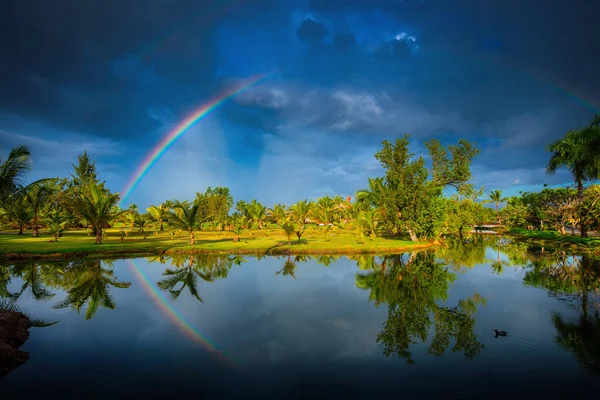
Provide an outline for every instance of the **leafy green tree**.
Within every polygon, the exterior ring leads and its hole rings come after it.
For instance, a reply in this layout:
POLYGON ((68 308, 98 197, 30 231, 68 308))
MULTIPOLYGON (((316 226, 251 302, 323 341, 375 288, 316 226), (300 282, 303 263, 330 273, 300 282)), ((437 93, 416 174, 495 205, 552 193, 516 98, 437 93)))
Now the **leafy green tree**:
POLYGON ((233 205, 233 198, 231 195, 229 188, 223 187, 216 187, 214 188, 208 187, 204 193, 196 193, 196 201, 203 202, 206 209, 206 213, 212 217, 210 219, 223 229, 224 226, 228 218, 229 212, 233 205))
POLYGON ((426 167, 424 157, 413 159, 413 155, 408 150, 410 136, 406 135, 402 138, 398 138, 394 144, 388 141, 383 141, 383 148, 374 155, 380 161, 386 172, 381 200, 382 204, 382 217, 389 230, 398 234, 404 231, 408 232, 413 241, 418 241, 419 235, 434 237, 440 234, 445 213, 442 195, 442 189, 447 186, 454 187, 461 195, 471 194, 473 187, 466 182, 471 179, 470 165, 472 158, 480 152, 468 142, 462 139, 457 146, 449 146, 451 157, 447 156, 447 150, 436 140, 432 140, 426 143, 432 162, 432 177, 428 180, 430 172, 426 167))
POLYGON ((92 184, 80 192, 78 196, 72 199, 70 205, 71 210, 82 218, 92 227, 95 232, 96 240, 96 244, 102 244, 102 239, 103 229, 122 214, 125 211, 115 211, 114 206, 119 202, 119 195, 108 192, 102 187, 96 184, 92 184))

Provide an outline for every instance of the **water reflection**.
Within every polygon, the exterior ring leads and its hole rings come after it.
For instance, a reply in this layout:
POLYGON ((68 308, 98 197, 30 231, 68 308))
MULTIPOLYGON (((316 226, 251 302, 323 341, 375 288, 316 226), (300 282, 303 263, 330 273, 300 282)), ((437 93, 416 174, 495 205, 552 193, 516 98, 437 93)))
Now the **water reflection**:
POLYGON ((579 309, 579 317, 575 319, 570 319, 558 313, 553 313, 552 319, 557 332, 557 343, 573 352, 576 356, 581 365, 595 374, 600 376, 600 260, 584 255, 579 257, 569 256, 563 251, 557 251, 540 257, 541 251, 531 262, 531 267, 525 275, 524 280, 528 284, 544 288, 553 296, 568 303, 571 307, 579 309))
MULTIPOLYGON (((485 292, 475 285, 449 302, 449 292, 460 273, 489 267, 495 276, 515 276, 515 269, 522 268, 523 283, 544 290, 559 301, 568 303, 578 315, 575 319, 567 313, 548 312, 556 330, 556 343, 575 355, 583 367, 600 376, 600 261, 590 256, 571 256, 559 250, 529 246, 497 237, 475 237, 469 239, 450 241, 437 250, 385 256, 357 255, 352 257, 291 255, 277 259, 276 269, 269 273, 276 285, 301 282, 316 264, 333 273, 339 270, 335 263, 346 263, 349 257, 358 268, 351 275, 355 288, 367 292, 370 303, 387 312, 377 331, 370 333, 371 340, 380 344, 379 354, 402 358, 409 364, 415 364, 415 348, 423 346, 432 357, 456 352, 467 359, 474 359, 484 351, 483 339, 477 337, 476 317, 486 304, 485 292)), ((131 287, 131 283, 119 278, 116 273, 122 271, 110 261, 92 260, 76 260, 57 263, 31 263, 14 264, 0 267, 0 298, 18 301, 27 293, 36 301, 51 301, 55 308, 71 308, 88 320, 95 316, 99 308, 118 309, 121 291, 131 287)), ((191 302, 199 308, 207 293, 206 286, 231 277, 233 266, 242 266, 248 261, 244 257, 228 255, 175 255, 149 257, 145 260, 160 268, 149 283, 170 298, 173 307, 191 304, 184 298, 195 299, 191 302)), ((492 329, 505 327, 485 326, 493 339, 492 329)), ((253 270, 252 274, 261 275, 260 270, 253 270)), ((510 343, 510 337, 504 343, 510 343)))
POLYGON ((479 304, 484 304, 485 300, 475 292, 471 298, 459 300, 456 306, 450 307, 437 305, 441 301, 446 301, 449 284, 456 277, 443 263, 436 260, 435 251, 412 253, 406 261, 403 255, 386 256, 380 261, 376 261, 374 257, 361 257, 358 261, 362 270, 370 270, 370 273, 357 273, 356 283, 359 288, 369 290, 371 299, 377 307, 384 303, 388 305, 388 317, 384 323, 383 330, 377 337, 377 342, 383 344, 385 356, 396 355, 404 359, 410 364, 415 364, 409 347, 419 339, 424 343, 428 337, 428 332, 433 325, 434 333, 427 353, 437 356, 443 355, 453 340, 452 352, 462 352, 466 358, 473 358, 485 347, 478 340, 473 331, 475 324, 473 316, 479 304))
POLYGON ((224 279, 228 277, 229 271, 233 265, 239 266, 246 261, 242 256, 202 254, 200 255, 174 255, 165 260, 169 262, 174 268, 167 268, 162 275, 167 277, 158 282, 158 287, 162 290, 168 292, 173 300, 177 299, 185 289, 200 302, 203 302, 198 290, 199 279, 206 282, 212 282, 218 279, 224 279))
MULTIPOLYGON (((111 292, 112 288, 116 288, 123 289, 131 286, 131 282, 120 282, 115 274, 113 261, 89 260, 78 260, 70 263, 67 268, 62 271, 63 279, 67 288, 67 297, 53 307, 58 309, 70 307, 74 309, 79 313, 87 303, 87 308, 85 314, 85 319, 88 320, 94 316, 100 306, 113 310, 117 307, 111 292)), ((60 274, 60 270, 55 271, 60 274)))

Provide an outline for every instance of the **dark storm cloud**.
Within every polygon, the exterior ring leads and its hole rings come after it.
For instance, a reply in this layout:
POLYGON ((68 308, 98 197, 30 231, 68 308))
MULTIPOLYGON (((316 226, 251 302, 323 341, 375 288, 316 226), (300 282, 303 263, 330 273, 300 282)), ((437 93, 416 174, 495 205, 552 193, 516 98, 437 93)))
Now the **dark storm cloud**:
POLYGON ((266 80, 237 96, 196 127, 156 167, 158 177, 182 176, 171 185, 238 184, 243 174, 243 197, 251 196, 249 186, 257 186, 256 196, 277 202, 285 190, 286 201, 312 193, 351 193, 380 169, 373 155, 382 140, 408 133, 420 142, 434 136, 448 143, 462 137, 477 141, 483 153, 476 161, 477 181, 500 188, 548 181, 542 171, 548 155, 543 146, 569 129, 586 123, 593 112, 580 103, 598 101, 600 80, 596 76, 600 66, 596 2, 586 1, 372 0, 255 0, 207 1, 185 0, 62 0, 58 1, 10 0, 0 5, 0 44, 3 50, 0 66, 0 146, 30 134, 56 141, 50 144, 37 141, 41 152, 63 145, 78 134, 94 136, 79 141, 103 150, 119 142, 127 149, 125 176, 156 140, 194 108, 219 91, 229 82, 258 73, 272 73, 266 80), (182 158, 198 164, 184 173, 178 170, 182 158), (578 94, 589 99, 575 101, 568 95, 578 94), (14 121, 36 121, 34 128, 14 121), (209 158, 222 159, 219 169, 209 158))
POLYGON ((192 93, 202 87, 210 87, 216 66, 214 45, 210 39, 209 31, 216 24, 219 14, 227 11, 228 1, 203 1, 202 8, 208 19, 202 13, 188 12, 198 6, 196 1, 178 1, 169 3, 159 0, 85 0, 64 0, 53 2, 41 0, 8 0, 0 5, 0 45, 2 49, 2 61, 0 65, 0 106, 4 111, 37 118, 67 129, 95 133, 106 136, 139 135, 158 125, 147 117, 147 108, 168 103, 181 104, 193 97, 192 93))

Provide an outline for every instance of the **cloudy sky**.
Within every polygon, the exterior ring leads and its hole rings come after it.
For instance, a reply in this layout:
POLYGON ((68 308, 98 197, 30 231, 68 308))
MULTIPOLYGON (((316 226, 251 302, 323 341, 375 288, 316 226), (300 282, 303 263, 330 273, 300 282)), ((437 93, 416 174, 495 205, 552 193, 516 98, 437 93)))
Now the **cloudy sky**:
POLYGON ((543 147, 572 128, 585 125, 600 107, 600 45, 599 6, 589 0, 186 0, 4 0, 0 6, 0 157, 4 158, 13 145, 28 144, 33 152, 33 169, 28 179, 68 174, 78 155, 86 149, 96 161, 100 176, 113 191, 122 191, 135 169, 158 142, 189 114, 239 81, 256 74, 268 74, 267 78, 230 100, 193 127, 160 159, 127 200, 143 207, 170 198, 191 198, 208 186, 229 186, 236 200, 258 198, 267 204, 335 194, 350 195, 383 172, 373 156, 382 141, 410 133, 415 154, 422 153, 423 141, 436 136, 446 144, 463 137, 477 142, 482 151, 473 166, 475 184, 488 190, 499 188, 511 193, 570 182, 567 172, 546 178, 543 170, 548 157, 543 147))

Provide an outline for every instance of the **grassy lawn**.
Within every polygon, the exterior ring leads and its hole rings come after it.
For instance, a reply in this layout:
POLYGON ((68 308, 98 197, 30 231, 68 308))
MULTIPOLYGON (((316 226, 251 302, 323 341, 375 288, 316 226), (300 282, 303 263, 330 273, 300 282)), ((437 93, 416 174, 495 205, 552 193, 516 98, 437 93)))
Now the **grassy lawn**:
POLYGON ((600 237, 594 237, 582 238, 576 235, 561 235, 555 231, 543 231, 519 229, 511 229, 506 233, 518 240, 529 241, 549 246, 572 250, 591 252, 600 254, 600 237))
POLYGON ((321 231, 307 229, 300 242, 294 236, 290 246, 282 230, 246 230, 241 233, 239 242, 233 242, 234 233, 228 232, 202 231, 195 233, 196 245, 189 245, 189 236, 183 232, 172 238, 168 232, 149 232, 147 239, 137 233, 121 240, 118 228, 107 230, 107 236, 101 245, 96 245, 94 237, 82 230, 65 232, 58 242, 51 241, 51 237, 42 230, 39 238, 33 238, 30 231, 21 236, 12 231, 0 234, 0 259, 53 258, 92 256, 133 256, 164 253, 190 253, 271 254, 315 254, 394 253, 432 246, 427 242, 415 243, 403 239, 387 238, 365 239, 364 243, 359 243, 352 232, 340 230, 333 232, 327 239, 321 231))

